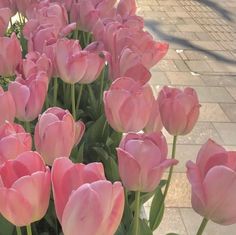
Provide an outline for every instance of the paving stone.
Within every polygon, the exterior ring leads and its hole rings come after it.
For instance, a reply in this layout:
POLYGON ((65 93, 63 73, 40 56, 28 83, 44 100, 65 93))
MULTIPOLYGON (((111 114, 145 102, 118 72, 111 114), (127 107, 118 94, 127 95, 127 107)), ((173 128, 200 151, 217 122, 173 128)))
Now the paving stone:
POLYGON ((177 17, 184 18, 189 18, 190 16, 188 13, 183 11, 184 12, 166 12, 169 17, 174 17, 179 18, 177 17))
MULTIPOLYGON (((188 233, 188 235, 194 235, 196 234, 202 220, 202 217, 195 212, 194 211, 193 209, 189 208, 181 208, 180 211, 180 213, 184 222, 186 228, 188 233)), ((224 226, 216 224, 213 222, 209 221, 203 234, 206 235, 224 235, 222 234, 229 235, 235 235, 236 227, 236 225, 224 226)))
POLYGON ((234 103, 230 103, 232 104, 221 104, 221 107, 227 116, 232 122, 236 122, 236 104, 234 103))
POLYGON ((201 80, 200 76, 195 76, 190 73, 190 72, 166 72, 166 74, 168 78, 172 85, 183 85, 190 86, 195 85, 199 86, 204 85, 203 81, 201 80))
POLYGON ((222 50, 222 47, 217 44, 216 42, 212 41, 194 41, 192 42, 195 46, 199 47, 204 50, 211 50, 209 51, 214 50, 212 51, 218 50, 222 50))
POLYGON ((213 123, 214 126, 222 139, 224 143, 224 144, 229 145, 236 145, 236 123, 213 123))
POLYGON ((149 82, 150 84, 155 85, 169 85, 170 83, 170 82, 167 77, 165 73, 164 72, 160 72, 153 70, 151 70, 152 76, 149 82))
MULTIPOLYGON (((230 120, 228 117, 228 115, 226 115, 219 104, 215 103, 201 103, 201 105, 199 121, 214 122, 230 122, 230 120)), ((235 111, 235 116, 236 114, 236 110, 235 111)), ((222 105, 224 105, 223 103, 222 105)), ((236 108, 236 106, 234 107, 236 108)))
POLYGON ((177 50, 171 49, 170 48, 164 58, 166 61, 168 59, 177 60, 181 59, 180 55, 175 51, 177 50))
POLYGON ((177 25, 177 27, 180 31, 185 32, 202 32, 204 31, 199 25, 195 24, 187 24, 185 25, 177 25))
POLYGON ((209 86, 220 86, 224 87, 229 86, 235 86, 236 88, 236 78, 235 76, 225 75, 202 75, 201 78, 206 85, 209 86))
POLYGON ((236 62, 235 60, 235 64, 230 64, 225 62, 213 60, 208 60, 207 62, 214 72, 215 72, 236 73, 236 62))
POLYGON ((236 102, 236 87, 226 87, 227 90, 230 94, 235 100, 236 102))
POLYGON ((191 61, 186 61, 186 63, 190 69, 191 71, 196 72, 208 72, 212 71, 210 66, 204 61, 198 60, 189 60, 191 61))
POLYGON ((184 71, 182 72, 189 71, 189 69, 183 60, 179 59, 181 60, 174 60, 174 62, 177 67, 179 71, 184 71))
POLYGON ((173 60, 162 60, 158 63, 157 67, 158 67, 160 71, 178 71, 178 69, 173 60))

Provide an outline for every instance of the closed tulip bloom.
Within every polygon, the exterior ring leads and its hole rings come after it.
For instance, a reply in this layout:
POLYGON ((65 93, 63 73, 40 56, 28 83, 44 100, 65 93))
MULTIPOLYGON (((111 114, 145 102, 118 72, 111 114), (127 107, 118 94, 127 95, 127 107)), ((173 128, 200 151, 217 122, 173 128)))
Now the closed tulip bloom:
POLYGON ((235 203, 236 191, 236 151, 227 151, 221 146, 217 144, 212 140, 208 140, 202 147, 199 152, 195 164, 191 161, 187 162, 187 176, 192 187, 192 206, 194 210, 202 216, 219 224, 226 225, 230 225, 236 223, 236 207, 235 203))
POLYGON ((85 129, 85 125, 81 121, 75 122, 70 112, 57 107, 54 107, 47 110, 40 116, 35 128, 35 133, 34 137, 36 150, 42 155, 45 161, 48 165, 52 165, 53 161, 57 158, 62 157, 69 157, 73 147, 78 144, 83 135, 85 129))
POLYGON ((101 163, 92 163, 87 165, 81 164, 73 164, 68 158, 60 158, 55 160, 52 170, 52 179, 54 196, 57 215, 65 235, 114 235, 121 221, 124 208, 124 191, 119 181, 113 184, 105 179, 103 167, 101 163), (86 224, 84 220, 86 217, 86 224))
POLYGON ((159 104, 158 100, 154 100, 156 101, 153 104, 151 114, 148 122, 144 129, 145 133, 158 132, 162 130, 163 126, 161 119, 159 108, 159 104))
POLYGON ((121 77, 114 81, 108 91, 104 92, 104 99, 105 112, 107 120, 113 129, 119 132, 127 132, 134 131, 134 132, 142 130, 146 125, 149 119, 154 98, 151 88, 148 84, 143 85, 131 78, 127 77, 121 77))
POLYGON ((97 53, 86 50, 82 50, 80 46, 78 41, 74 40, 62 39, 57 42, 56 51, 56 61, 59 75, 64 82, 72 84, 78 83, 87 84, 92 82, 97 79, 105 64, 105 58, 97 53))
POLYGON ((50 194, 50 171, 48 167, 46 167, 41 157, 38 153, 29 151, 21 154, 14 160, 9 160, 3 164, 0 168, 0 211, 3 216, 9 221, 13 224, 17 226, 25 226, 30 224, 41 219, 45 214, 47 210, 49 202, 50 194))
POLYGON ((30 134, 25 132, 24 128, 20 125, 16 124, 12 124, 8 122, 7 122, 1 126, 0 127, 0 165, 8 160, 13 159, 14 159, 20 154, 26 151, 30 151, 32 146, 32 141, 31 136, 30 134))
POLYGON ((128 190, 132 191, 151 192, 155 190, 159 184, 162 176, 165 170, 173 165, 177 164, 179 162, 174 159, 167 159, 167 144, 164 136, 160 131, 159 133, 155 132, 155 133, 146 134, 142 134, 130 133, 123 137, 119 146, 117 149, 119 172, 122 181, 124 185, 128 190))
POLYGON ((200 106, 197 94, 195 90, 189 87, 184 89, 183 91, 177 88, 172 88, 165 86, 160 92, 158 98, 160 111, 162 122, 166 130, 172 135, 185 135, 191 132, 198 119, 200 106))
POLYGON ((13 76, 17 67, 20 63, 22 58, 21 55, 21 48, 20 43, 17 38, 14 32, 10 38, 6 37, 0 37, 0 75, 3 76, 13 76))
POLYGON ((19 120, 24 121, 31 121, 37 118, 40 113, 41 113, 46 96, 48 88, 48 77, 46 73, 44 71, 32 75, 26 79, 23 79, 20 74, 13 83, 12 81, 9 86, 9 90, 11 93, 14 99, 16 106, 16 116, 19 120))
POLYGON ((10 92, 8 91, 4 92, 4 91, 0 85, 0 126, 5 123, 6 120, 10 122, 13 122, 15 118, 16 114, 16 109, 14 100, 10 92))
POLYGON ((10 9, 8 8, 0 8, 0 36, 2 36, 6 33, 5 32, 7 29, 12 13, 10 9))

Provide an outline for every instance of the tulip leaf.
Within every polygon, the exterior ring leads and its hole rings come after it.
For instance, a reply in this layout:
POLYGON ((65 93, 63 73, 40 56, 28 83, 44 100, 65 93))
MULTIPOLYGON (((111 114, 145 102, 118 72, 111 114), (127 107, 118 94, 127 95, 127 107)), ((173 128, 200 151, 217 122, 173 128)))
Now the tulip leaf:
MULTIPOLYGON (((137 235, 153 235, 153 233, 151 229, 150 229, 148 225, 148 221, 144 219, 139 219, 139 231, 137 235)), ((136 235, 135 231, 134 230, 134 223, 133 223, 132 223, 129 230, 127 235, 136 235)), ((134 222, 134 220, 132 221, 134 222)))
POLYGON ((80 147, 79 148, 78 154, 76 158, 77 162, 82 163, 83 163, 84 155, 84 149, 85 143, 82 143, 80 147))
POLYGON ((167 233, 169 234, 165 234, 168 235, 180 235, 176 233, 167 233))
POLYGON ((13 225, 9 222, 3 217, 2 216, 1 214, 0 216, 0 235, 12 235, 15 230, 15 226, 13 225))
POLYGON ((158 227, 162 220, 164 213, 164 199, 163 194, 161 190, 161 187, 158 187, 155 194, 153 199, 152 202, 150 210, 149 219, 150 227, 152 231, 156 230, 157 226, 158 227))

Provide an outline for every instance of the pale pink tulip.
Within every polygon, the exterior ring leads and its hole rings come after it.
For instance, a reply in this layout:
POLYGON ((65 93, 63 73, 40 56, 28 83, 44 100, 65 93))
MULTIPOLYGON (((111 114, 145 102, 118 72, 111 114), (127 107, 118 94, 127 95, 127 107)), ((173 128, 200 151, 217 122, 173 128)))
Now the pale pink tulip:
POLYGON ((235 203, 236 187, 236 151, 227 151, 221 146, 217 144, 212 140, 208 140, 202 147, 199 152, 197 158, 196 163, 189 161, 187 164, 187 175, 192 187, 192 205, 194 210, 202 216, 219 224, 225 225, 236 224, 236 207, 235 203))
POLYGON ((16 114, 16 109, 14 100, 10 92, 8 91, 4 92, 4 91, 0 85, 0 126, 5 123, 6 120, 12 123, 14 121, 16 114))
POLYGON ((121 221, 124 208, 124 191, 119 181, 113 184, 105 179, 104 170, 101 163, 92 163, 87 165, 79 164, 73 164, 68 158, 62 158, 55 160, 52 170, 52 179, 55 204, 58 218, 61 223, 63 231, 65 235, 114 235, 121 221), (86 218, 86 223, 84 223, 84 218, 86 218))
POLYGON ((58 72, 62 80, 67 83, 74 84, 78 82, 84 84, 90 83, 97 79, 105 64, 105 57, 99 55, 99 53, 88 51, 90 50, 82 50, 80 46, 78 41, 72 40, 62 39, 58 40, 56 48, 56 60, 58 72))
POLYGON ((9 160, 3 164, 0 168, 0 211, 3 216, 13 224, 17 226, 25 226, 30 224, 41 219, 45 214, 47 210, 49 202, 50 194, 50 171, 48 167, 46 167, 41 157, 38 153, 29 151, 21 154, 14 160, 9 160))
POLYGON ((39 0, 14 0, 16 5, 17 11, 18 11, 25 16, 26 16, 26 12, 29 7, 33 4, 39 2, 39 0))
POLYGON ((120 176, 122 181, 124 185, 127 189, 132 191, 151 192, 155 190, 159 184, 162 176, 165 170, 173 165, 177 164, 179 161, 172 159, 167 159, 167 145, 166 140, 164 136, 160 131, 159 133, 155 132, 157 133, 143 134, 128 133, 122 140, 117 150, 119 170, 120 176))
POLYGON ((34 137, 36 150, 42 155, 45 160, 46 164, 52 165, 53 161, 57 158, 62 157, 69 157, 73 147, 78 144, 83 135, 85 129, 85 125, 81 121, 75 122, 71 114, 66 110, 56 107, 54 107, 47 110, 40 116, 37 124, 35 128, 35 133, 34 137))
POLYGON ((154 97, 151 88, 148 84, 143 85, 131 78, 127 77, 121 77, 114 81, 108 91, 105 92, 103 100, 104 100, 105 111, 106 117, 108 122, 115 131, 122 132, 139 131, 143 129, 146 125, 149 119, 151 113, 151 109, 154 101, 154 97))
POLYGON ((135 0, 120 0, 117 7, 117 13, 122 16, 125 17, 129 16, 130 15, 135 15, 137 9, 136 2, 135 0))
POLYGON ((20 63, 22 59, 21 52, 21 48, 20 43, 17 38, 14 32, 10 38, 6 37, 0 37, 0 75, 5 76, 13 76, 17 67, 20 63))
POLYGON ((16 105, 16 116, 19 120, 24 121, 31 121, 37 118, 38 116, 41 112, 46 98, 48 87, 48 77, 46 73, 44 72, 39 72, 36 74, 34 74, 27 78, 28 79, 23 79, 21 75, 18 75, 15 81, 10 83, 9 87, 9 91, 10 91, 12 95, 16 105))
POLYGON ((3 36, 4 35, 9 23, 12 13, 10 9, 8 8, 0 8, 0 36, 3 36))
POLYGON ((154 100, 156 101, 153 104, 151 114, 148 122, 144 129, 145 133, 158 132, 162 130, 163 126, 161 119, 159 108, 159 104, 158 100, 154 100))
POLYGON ((7 122, 1 126, 0 127, 0 165, 8 160, 13 159, 14 159, 20 154, 27 151, 30 151, 32 146, 32 139, 30 134, 25 132, 24 128, 21 126, 17 124, 12 124, 8 122, 7 122))
POLYGON ((172 88, 165 86, 160 92, 158 98, 160 111, 162 122, 166 130, 172 135, 185 135, 190 133, 197 121, 199 115, 199 111, 200 107, 196 91, 191 88, 185 88, 183 91, 177 88, 172 88))

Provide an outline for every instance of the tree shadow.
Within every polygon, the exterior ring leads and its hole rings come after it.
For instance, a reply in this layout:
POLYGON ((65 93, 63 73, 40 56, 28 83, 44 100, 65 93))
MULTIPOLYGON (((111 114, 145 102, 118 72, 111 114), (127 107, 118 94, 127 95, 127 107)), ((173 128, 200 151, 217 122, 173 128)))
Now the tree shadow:
POLYGON ((186 39, 171 35, 169 35, 161 30, 160 31, 160 27, 157 27, 160 25, 157 21, 153 20, 146 20, 145 23, 145 25, 154 35, 155 36, 161 40, 167 41, 167 42, 171 44, 172 43, 179 44, 177 45, 183 46, 196 51, 202 52, 207 55, 219 61, 225 62, 235 65, 236 61, 236 59, 230 59, 223 56, 213 51, 207 50, 192 43, 186 39))

